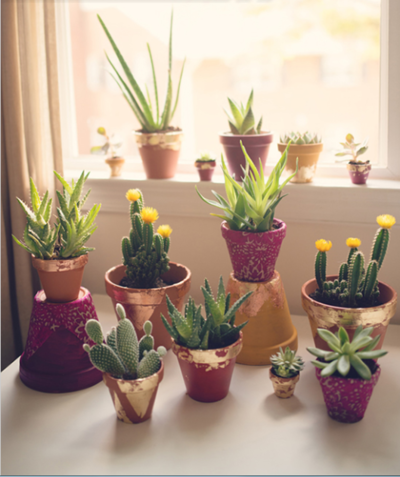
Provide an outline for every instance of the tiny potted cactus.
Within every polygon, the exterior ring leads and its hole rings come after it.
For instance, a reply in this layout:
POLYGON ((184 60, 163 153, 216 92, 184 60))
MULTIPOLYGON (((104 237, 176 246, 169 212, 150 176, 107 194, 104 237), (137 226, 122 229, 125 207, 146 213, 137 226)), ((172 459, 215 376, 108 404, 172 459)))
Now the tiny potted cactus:
POLYGON ((361 143, 355 143, 353 135, 349 133, 346 136, 346 143, 340 143, 343 147, 343 151, 334 154, 339 157, 346 156, 351 156, 347 166, 352 183, 360 185, 366 183, 371 169, 371 165, 369 160, 365 161, 358 159, 358 157, 366 152, 368 148, 368 139, 366 139, 361 143))
POLYGON ((200 154, 200 156, 195 162, 195 167, 197 168, 199 175, 201 181, 211 181, 216 165, 216 161, 215 156, 208 152, 204 152, 200 154))
POLYGON ((161 321, 160 313, 167 314, 166 294, 178 309, 182 310, 185 297, 190 288, 191 274, 190 270, 183 265, 171 262, 168 256, 171 241, 170 237, 172 230, 169 225, 161 225, 155 230, 154 223, 158 218, 158 211, 151 207, 145 207, 143 195, 139 189, 131 189, 126 193, 126 197, 130 203, 130 213, 131 229, 128 237, 122 237, 122 249, 123 263, 107 271, 105 275, 106 292, 111 297, 114 307, 121 302, 140 339, 143 334, 143 324, 148 320, 152 322, 156 346, 162 345, 169 349, 171 345, 171 341, 161 321))
POLYGON ((372 337, 382 336, 377 348, 381 347, 390 319, 394 316, 397 302, 397 295, 393 288, 386 284, 378 281, 378 273, 385 257, 389 242, 390 228, 395 224, 395 217, 388 215, 377 216, 377 222, 379 226, 374 239, 369 264, 365 267, 365 259, 363 253, 357 249, 361 244, 360 239, 351 237, 347 239, 346 244, 350 248, 347 261, 340 265, 339 275, 326 276, 327 253, 332 247, 332 242, 321 239, 316 242, 317 252, 315 263, 315 279, 305 283, 302 288, 302 308, 307 312, 316 347, 327 349, 327 345, 317 332, 318 328, 328 329, 332 332, 336 332, 340 326, 344 326, 351 338, 359 325, 367 326, 372 324, 372 337))
POLYGON ((219 137, 225 153, 229 170, 232 175, 234 175, 237 181, 242 180, 243 176, 243 171, 246 167, 246 163, 242 153, 241 144, 242 142, 251 157, 255 159, 255 166, 259 171, 259 159, 263 167, 265 167, 270 146, 273 140, 273 133, 262 131, 262 116, 257 124, 252 109, 254 95, 252 90, 245 107, 241 102, 240 104, 229 98, 230 113, 225 110, 228 117, 228 121, 230 132, 220 133, 219 137))
POLYGON ((161 315, 165 327, 173 340, 172 350, 178 359, 188 394, 193 399, 203 402, 214 402, 225 398, 228 393, 234 366, 242 345, 242 335, 241 330, 247 323, 235 327, 235 313, 253 292, 246 293, 230 308, 230 293, 226 297, 223 281, 221 275, 216 299, 215 301, 208 281, 205 278, 205 286, 201 288, 205 302, 206 319, 201 316, 201 304, 197 307, 191 297, 185 307, 184 316, 178 311, 167 296, 168 310, 172 325, 161 315))
POLYGON ((87 343, 82 346, 88 354, 93 365, 103 373, 103 380, 108 388, 117 413, 118 419, 126 423, 139 423, 148 420, 151 416, 159 384, 162 380, 164 371, 161 357, 166 354, 166 349, 161 346, 154 350, 154 339, 151 335, 153 325, 148 320, 144 324, 145 335, 139 341, 132 323, 126 319, 125 309, 118 303, 116 310, 120 319, 117 327, 113 327, 104 340, 102 328, 99 322, 95 320, 88 320, 85 327, 88 336, 95 344, 91 347, 87 343))
POLYGON ((56 223, 52 226, 50 222, 52 211, 52 201, 47 190, 42 200, 31 177, 30 182, 30 190, 31 208, 20 199, 16 198, 27 217, 27 224, 24 231, 22 243, 13 235, 13 240, 31 255, 33 267, 37 269, 48 302, 65 303, 77 299, 80 291, 84 268, 88 260, 88 252, 95 250, 85 245, 97 227, 95 226, 94 221, 102 205, 94 205, 86 215, 81 214, 81 209, 89 195, 90 189, 82 198, 82 190, 89 173, 82 172, 77 182, 69 184, 55 170, 54 173, 63 186, 63 193, 57 191, 59 204, 56 223))
POLYGON ((105 162, 110 167, 111 173, 111 177, 117 177, 121 176, 122 167, 126 160, 118 155, 118 151, 122 145, 121 141, 120 141, 113 135, 109 136, 106 132, 105 127, 99 127, 96 132, 104 138, 104 144, 100 146, 95 146, 90 149, 91 154, 102 155, 106 156, 105 162))
POLYGON ((276 355, 271 356, 270 360, 272 365, 269 371, 270 377, 273 384, 275 394, 280 398, 290 398, 294 392, 296 383, 299 381, 300 373, 304 367, 304 363, 301 357, 296 355, 296 351, 287 346, 284 352, 281 347, 276 355))
POLYGON ((380 339, 379 335, 373 339, 371 335, 373 331, 372 327, 364 328, 360 325, 356 328, 352 341, 344 328, 340 327, 338 332, 334 334, 325 329, 318 329, 317 331, 322 340, 328 344, 328 350, 310 347, 306 349, 318 359, 311 362, 316 366, 316 375, 321 386, 328 414, 334 420, 345 423, 351 423, 358 422, 363 418, 374 387, 379 379, 381 369, 375 360, 387 354, 385 350, 374 350, 380 339))
POLYGON ((315 175, 318 161, 321 152, 323 148, 322 139, 317 134, 308 132, 302 134, 298 132, 290 132, 280 137, 280 141, 278 144, 278 150, 282 153, 284 152, 289 142, 291 142, 286 165, 286 170, 289 175, 295 171, 296 167, 296 161, 298 158, 298 172, 291 178, 291 182, 296 183, 307 183, 312 181, 315 175))

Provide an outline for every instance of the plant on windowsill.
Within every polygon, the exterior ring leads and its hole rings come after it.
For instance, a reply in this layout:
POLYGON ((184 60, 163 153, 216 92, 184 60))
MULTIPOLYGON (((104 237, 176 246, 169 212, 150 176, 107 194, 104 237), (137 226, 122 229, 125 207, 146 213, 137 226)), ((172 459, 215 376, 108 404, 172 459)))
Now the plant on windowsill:
POLYGON ((118 155, 118 151, 122 145, 121 141, 117 140, 114 135, 109 136, 106 132, 105 127, 99 127, 96 132, 104 138, 104 144, 100 146, 93 146, 90 151, 91 154, 100 155, 106 156, 105 162, 110 167, 111 173, 110 177, 117 177, 121 176, 122 167, 126 160, 118 155))
POLYGON ((131 322, 126 319, 126 314, 122 305, 116 304, 116 311, 120 319, 117 327, 113 327, 104 340, 103 330, 99 322, 95 320, 88 320, 85 327, 88 336, 95 343, 91 348, 88 343, 83 345, 84 350, 88 353, 90 360, 95 367, 103 373, 103 380, 108 388, 117 413, 118 419, 126 423, 139 423, 148 420, 151 415, 159 384, 163 378, 163 364, 161 359, 166 353, 165 347, 159 346, 156 352, 154 348, 154 339, 151 335, 153 325, 148 320, 144 324, 145 335, 138 341, 136 332, 131 322))
POLYGON ((273 384, 275 394, 280 398, 290 398, 294 392, 296 383, 299 381, 300 373, 304 367, 304 363, 301 357, 296 355, 296 351, 292 350, 287 346, 284 352, 281 347, 276 355, 271 356, 270 360, 272 365, 269 372, 270 378, 273 384))
POLYGON ((287 174, 292 174, 296 167, 296 160, 298 157, 298 172, 290 181, 296 183, 307 183, 312 181, 315 174, 319 157, 323 148, 322 139, 316 134, 307 132, 303 133, 304 134, 292 132, 286 134, 280 137, 280 141, 278 144, 278 149, 282 154, 286 148, 290 140, 292 142, 288 152, 288 157, 286 167, 287 174))
POLYGON ((168 73, 168 79, 166 97, 163 110, 160 110, 156 77, 150 45, 147 45, 152 71, 154 87, 154 106, 151 100, 149 91, 146 85, 146 97, 141 89, 106 26, 98 14, 98 18, 110 42, 128 81, 129 85, 124 80, 106 53, 107 59, 113 70, 112 76, 120 88, 123 95, 135 115, 141 126, 140 130, 135 131, 135 137, 143 163, 147 179, 164 179, 173 177, 176 171, 183 134, 181 129, 170 125, 176 110, 178 102, 181 82, 185 61, 183 63, 178 84, 175 102, 173 104, 173 94, 171 74, 172 66, 172 38, 173 12, 171 12, 169 44, 168 73))
POLYGON ((335 154, 335 156, 341 157, 346 156, 351 156, 347 166, 351 180, 353 184, 365 184, 368 178, 371 167, 370 160, 364 161, 357 158, 368 150, 368 139, 366 139, 361 143, 355 143, 353 135, 349 133, 346 136, 346 142, 341 144, 344 150, 335 154))
POLYGON ((114 308, 117 303, 122 304, 139 337, 143 336, 143 324, 148 320, 153 323, 156 346, 163 345, 168 349, 172 346, 168 334, 162 324, 160 314, 167 312, 166 294, 178 309, 182 309, 185 296, 190 289, 191 273, 189 269, 183 265, 171 262, 168 256, 170 245, 170 235, 173 229, 168 225, 160 225, 155 232, 153 223, 158 219, 158 212, 153 208, 144 206, 144 197, 139 189, 130 189, 125 195, 130 204, 129 211, 131 226, 129 237, 122 238, 122 257, 123 263, 108 270, 105 275, 106 292, 111 297, 114 308))
POLYGON ((89 173, 82 172, 77 182, 72 181, 71 186, 55 170, 54 173, 63 186, 63 193, 57 192, 59 203, 57 210, 58 217, 54 226, 50 224, 52 209, 52 201, 47 190, 42 200, 31 177, 30 182, 30 192, 31 208, 19 198, 16 198, 26 215, 27 221, 23 236, 23 242, 19 241, 13 234, 13 240, 31 255, 33 265, 37 270, 48 301, 64 303, 78 299, 84 268, 88 260, 88 253, 95 248, 86 247, 85 244, 96 229, 94 221, 101 207, 101 204, 93 206, 85 216, 80 212, 90 193, 90 189, 82 198, 82 190, 89 173))
POLYGON ((230 112, 225 111, 228 117, 228 121, 230 132, 220 133, 219 137, 225 153, 230 173, 235 176, 236 180, 241 180, 243 177, 243 170, 246 166, 240 145, 243 144, 249 154, 254 160, 256 166, 259 171, 259 159, 263 167, 265 167, 270 145, 273 140, 273 136, 272 132, 265 132, 261 130, 262 126, 262 116, 256 125, 255 117, 252 109, 253 101, 253 90, 252 90, 245 107, 241 102, 240 104, 229 98, 230 112))
POLYGON ((165 327, 173 340, 172 350, 178 359, 189 397, 202 402, 214 402, 225 398, 228 393, 236 358, 242 347, 242 334, 241 330, 247 323, 235 326, 235 313, 253 292, 246 293, 230 307, 230 293, 226 295, 223 280, 221 275, 219 282, 217 298, 214 299, 211 288, 207 279, 205 279, 205 286, 201 288, 205 303, 206 319, 201 314, 201 304, 197 308, 194 301, 191 297, 185 306, 184 315, 179 312, 167 297, 168 311, 172 326, 162 314, 161 317, 165 327))
POLYGON ((195 167, 197 168, 199 175, 201 181, 211 181, 216 165, 216 158, 212 153, 208 152, 204 152, 200 154, 199 158, 196 159, 195 163, 195 167))
POLYGON ((328 414, 332 419, 345 423, 351 423, 358 422, 363 418, 374 387, 379 379, 381 368, 376 362, 377 359, 387 354, 387 352, 376 348, 381 336, 377 335, 373 340, 371 336, 373 327, 363 328, 360 324, 354 332, 352 341, 343 326, 335 334, 325 329, 318 329, 317 332, 320 337, 327 345, 329 349, 307 348, 310 353, 319 359, 312 361, 316 369, 316 375, 321 386, 328 414))
POLYGON ((319 327, 335 332, 340 326, 344 327, 351 337, 359 325, 368 326, 372 324, 373 329, 372 338, 381 334, 381 340, 378 344, 379 349, 382 345, 386 330, 390 320, 394 315, 397 302, 397 294, 393 288, 386 284, 378 281, 378 273, 382 265, 389 243, 390 229, 395 223, 395 217, 388 215, 377 216, 378 229, 374 238, 368 266, 364 268, 365 260, 363 253, 357 249, 362 242, 357 238, 348 238, 346 244, 350 249, 347 261, 341 264, 338 275, 326 276, 327 252, 332 247, 332 242, 321 239, 316 242, 317 252, 315 263, 315 279, 306 282, 302 288, 302 306, 308 315, 316 347, 322 348, 327 346, 316 332, 319 327))

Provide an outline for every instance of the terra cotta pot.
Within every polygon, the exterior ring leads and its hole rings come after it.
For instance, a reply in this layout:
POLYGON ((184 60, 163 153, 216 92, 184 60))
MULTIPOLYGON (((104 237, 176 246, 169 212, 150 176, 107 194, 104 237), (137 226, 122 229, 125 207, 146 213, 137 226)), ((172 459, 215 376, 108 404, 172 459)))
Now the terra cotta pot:
POLYGON ((289 398, 294 394, 295 386, 299 380, 300 376, 299 372, 296 376, 294 376, 289 378, 285 378, 278 376, 273 372, 272 366, 269 371, 269 376, 272 382, 274 389, 275 394, 280 398, 284 399, 289 398))
POLYGON ((122 168, 125 162, 125 159, 120 157, 111 157, 113 158, 109 158, 105 159, 105 161, 108 165, 110 168, 110 177, 119 177, 121 176, 122 168))
POLYGON ((352 183, 359 185, 366 184, 371 168, 371 163, 348 163, 347 166, 352 183))
MULTIPOLYGON (((316 172, 318 160, 323 147, 323 143, 317 144, 305 144, 303 145, 291 144, 287 156, 287 161, 285 169, 288 176, 294 173, 296 169, 296 160, 298 157, 298 171, 294 177, 289 181, 295 183, 308 183, 312 181, 316 172)), ((288 144, 278 143, 278 149, 282 155, 288 144)))

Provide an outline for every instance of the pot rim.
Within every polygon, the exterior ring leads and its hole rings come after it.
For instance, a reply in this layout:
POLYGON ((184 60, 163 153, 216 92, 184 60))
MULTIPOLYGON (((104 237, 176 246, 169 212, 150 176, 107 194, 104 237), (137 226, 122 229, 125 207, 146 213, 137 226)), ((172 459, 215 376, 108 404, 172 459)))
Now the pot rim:
POLYGON ((121 161, 121 160, 125 161, 125 158, 124 158, 120 156, 112 156, 114 157, 106 158, 105 157, 105 161, 114 161, 116 160, 121 161))
POLYGON ((141 383, 150 379, 157 375, 161 375, 161 379, 159 379, 157 385, 160 383, 163 378, 164 364, 163 360, 161 358, 161 366, 159 370, 151 375, 144 378, 135 379, 133 380, 128 380, 121 378, 115 378, 109 373, 103 372, 102 374, 107 376, 107 379, 109 379, 112 381, 114 381, 126 383, 141 383))
POLYGON ((238 137, 247 138, 255 138, 260 137, 273 135, 273 131, 263 131, 259 134, 246 135, 244 134, 238 134, 236 135, 229 131, 221 131, 220 133, 219 131, 219 136, 224 137, 229 137, 240 138, 238 137))
POLYGON ((322 377, 320 375, 322 370, 319 368, 315 367, 316 372, 319 378, 324 379, 332 378, 336 380, 339 380, 347 382, 351 380, 356 381, 362 383, 360 382, 368 383, 372 381, 372 378, 378 374, 378 378, 381 371, 381 367, 377 362, 376 365, 377 367, 374 373, 371 373, 371 379, 367 380, 368 379, 363 379, 359 377, 355 378, 346 377, 340 376, 341 377, 330 375, 332 376, 322 377))
POLYGON ((259 235, 263 234, 276 233, 287 228, 286 223, 282 220, 274 217, 273 221, 274 223, 278 223, 280 225, 278 229, 271 230, 262 232, 241 231, 239 231, 231 230, 228 224, 224 219, 221 224, 221 228, 223 228, 226 230, 235 234, 246 234, 259 235))
POLYGON ((180 127, 178 130, 172 131, 158 131, 146 133, 142 132, 139 130, 133 130, 133 134, 139 136, 161 135, 174 135, 181 134, 184 132, 183 131, 180 127))
POLYGON ((31 253, 31 258, 32 264, 36 269, 40 271, 51 272, 64 272, 82 268, 87 264, 88 260, 88 253, 77 257, 65 259, 52 259, 46 260, 37 258, 31 253), (62 269, 65 267, 65 270, 62 269))
MULTIPOLYGON (((293 147, 293 148, 300 147, 302 148, 306 146, 309 147, 320 146, 324 144, 322 141, 321 143, 305 144, 291 144, 289 149, 293 147)), ((286 148, 288 144, 286 143, 278 142, 277 145, 280 146, 284 146, 284 148, 286 148)))

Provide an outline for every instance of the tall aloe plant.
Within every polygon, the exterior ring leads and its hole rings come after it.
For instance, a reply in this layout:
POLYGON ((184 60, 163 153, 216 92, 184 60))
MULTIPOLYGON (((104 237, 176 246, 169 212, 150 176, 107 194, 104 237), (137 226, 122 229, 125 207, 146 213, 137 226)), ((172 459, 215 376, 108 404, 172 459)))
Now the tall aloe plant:
POLYGON ((110 73, 118 85, 124 97, 128 103, 142 127, 142 131, 147 133, 163 131, 167 129, 174 116, 178 103, 182 76, 186 59, 184 61, 181 71, 174 105, 172 107, 173 101, 173 91, 171 75, 172 67, 172 38, 173 12, 171 12, 169 44, 168 77, 167 91, 163 110, 160 112, 157 84, 155 70, 150 46, 147 42, 147 47, 151 63, 154 87, 155 111, 146 85, 146 96, 137 82, 106 26, 98 14, 98 18, 107 36, 118 59, 128 81, 129 85, 124 80, 107 54, 105 55, 113 70, 114 74, 110 73))

